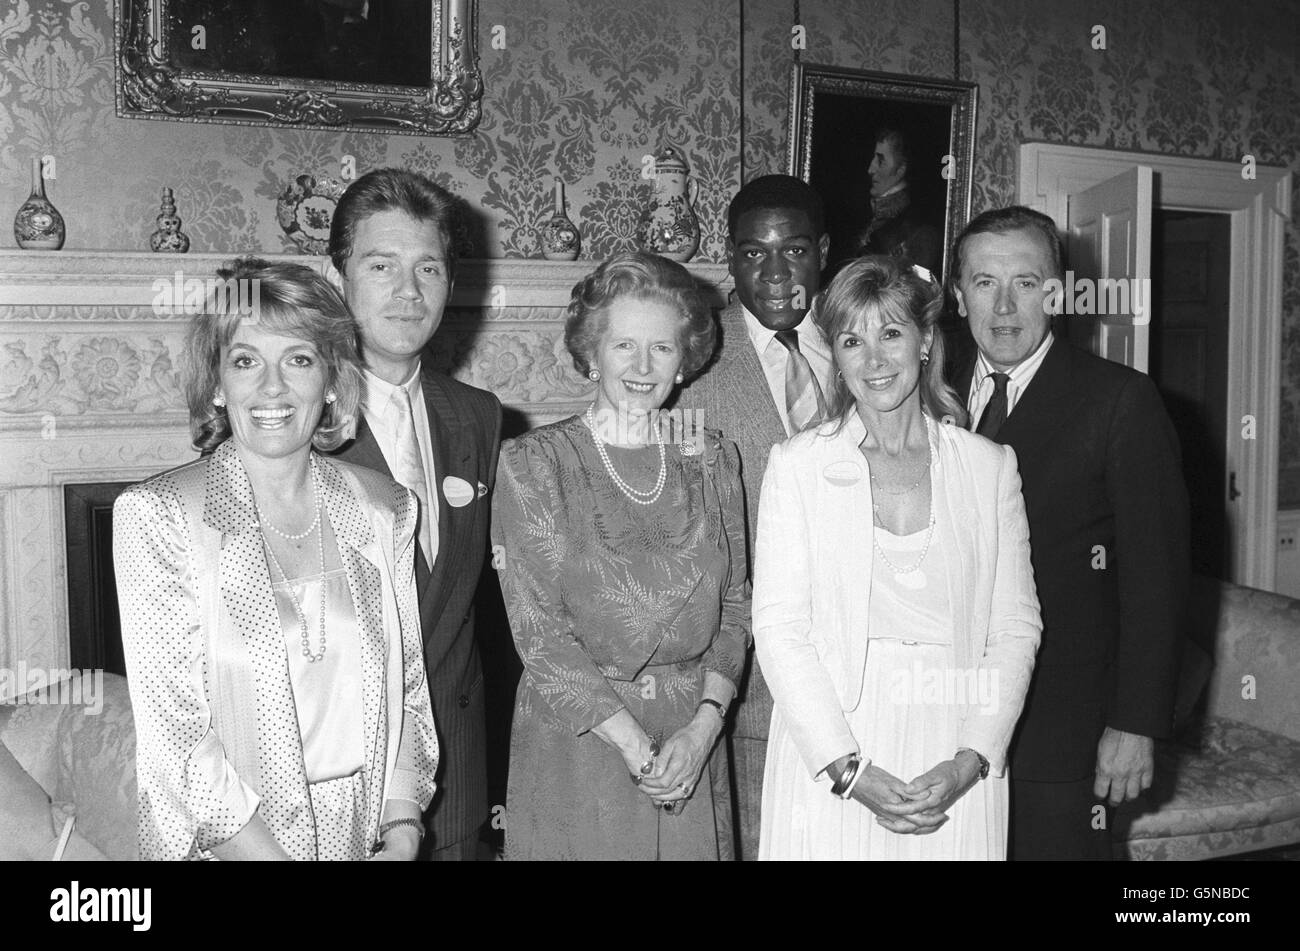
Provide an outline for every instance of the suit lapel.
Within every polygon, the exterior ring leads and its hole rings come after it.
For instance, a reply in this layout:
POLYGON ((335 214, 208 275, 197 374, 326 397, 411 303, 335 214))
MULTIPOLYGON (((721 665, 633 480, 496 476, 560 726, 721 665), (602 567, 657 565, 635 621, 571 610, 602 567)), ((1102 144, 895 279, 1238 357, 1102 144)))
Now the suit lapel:
POLYGON ((731 384, 720 388, 720 392, 733 394, 740 399, 739 405, 730 408, 738 417, 746 419, 755 433, 756 441, 763 441, 772 445, 784 441, 788 436, 767 381, 766 372, 751 341, 740 302, 734 301, 723 313, 720 320, 723 336, 723 346, 717 369, 723 373, 724 379, 718 382, 731 384))
POLYGON ((460 438, 461 420, 448 396, 435 377, 425 372, 422 376, 422 384, 430 426, 437 484, 434 488, 438 509, 438 553, 419 593, 422 604, 425 600, 429 586, 433 585, 434 610, 431 616, 438 617, 450 592, 445 581, 451 566, 458 564, 464 553, 455 549, 451 508, 446 499, 444 484, 447 477, 469 471, 473 449, 473 441, 460 438))
POLYGON ((391 469, 363 412, 359 421, 355 438, 343 453, 344 458, 356 464, 375 470, 392 477, 391 469))
POLYGON ((1059 424, 1063 413, 1063 405, 1072 394, 1072 362, 1067 341, 1058 339, 1053 342, 1037 371, 999 431, 995 441, 1004 445, 1012 445, 1019 453, 1023 447, 1053 438, 1060 430, 1059 424))

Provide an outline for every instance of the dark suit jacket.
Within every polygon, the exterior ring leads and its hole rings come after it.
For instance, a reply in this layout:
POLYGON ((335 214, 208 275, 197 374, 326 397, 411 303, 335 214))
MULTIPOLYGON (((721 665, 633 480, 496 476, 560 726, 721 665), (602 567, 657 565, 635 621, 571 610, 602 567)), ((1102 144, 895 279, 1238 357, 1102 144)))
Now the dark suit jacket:
MULTIPOLYGON (((739 300, 734 300, 720 314, 720 336, 716 359, 706 370, 679 393, 673 405, 678 409, 703 411, 702 425, 720 430, 726 438, 735 442, 741 455, 741 473, 745 495, 747 542, 751 571, 760 491, 769 454, 773 446, 788 437, 766 380, 765 372, 750 340, 739 300)), ((767 738, 773 700, 751 655, 748 675, 740 691, 734 728, 734 736, 761 739, 767 738)))
MULTIPOLYGON (((1104 727, 1160 738, 1170 734, 1184 606, 1189 584, 1188 501, 1181 468, 1178 439, 1156 387, 1146 375, 1085 352, 1058 338, 994 440, 1016 450, 1029 524, 1033 566, 1044 628, 1034 676, 1009 758, 1015 779, 1060 782, 1085 779, 1095 771, 1096 746, 1104 727), (1104 569, 1095 548, 1104 545, 1104 569)), ((966 366, 955 382, 962 399, 969 394, 973 365, 966 366)))
MULTIPOLYGON (((483 672, 475 636, 472 604, 487 548, 491 489, 496 474, 502 407, 495 396, 427 368, 422 371, 422 384, 431 430, 438 503, 438 549, 431 573, 418 549, 416 575, 426 667, 441 754, 437 793, 426 820, 435 848, 450 846, 475 833, 488 816, 483 672), (448 476, 459 477, 480 492, 465 506, 450 506, 442 487, 448 476)), ((356 437, 339 452, 342 458, 392 475, 371 429, 362 418, 356 437)))

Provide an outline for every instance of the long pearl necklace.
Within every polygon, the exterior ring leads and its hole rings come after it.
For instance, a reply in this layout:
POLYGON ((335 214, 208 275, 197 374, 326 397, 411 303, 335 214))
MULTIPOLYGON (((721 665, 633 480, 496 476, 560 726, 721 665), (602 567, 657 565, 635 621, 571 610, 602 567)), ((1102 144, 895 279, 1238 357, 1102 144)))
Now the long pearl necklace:
MULTIPOLYGON (((893 563, 880 545, 875 533, 873 530, 873 544, 876 553, 895 575, 906 575, 918 571, 924 561, 933 538, 935 524, 933 492, 932 491, 929 517, 924 545, 919 557, 913 564, 901 568, 893 563)), ((887 492, 876 478, 873 472, 870 476, 871 481, 881 488, 882 494, 898 497, 904 496, 915 490, 924 480, 929 473, 933 455, 928 439, 929 433, 929 425, 927 419, 927 462, 920 476, 911 486, 900 492, 887 492)), ((873 500, 873 514, 878 522, 880 505, 873 500)), ((884 528, 883 521, 880 527, 884 528)))
POLYGON ((622 479, 615 469, 597 429, 593 406, 589 406, 585 416, 586 422, 592 433, 597 450, 606 470, 615 484, 630 501, 643 506, 653 504, 659 498, 666 483, 666 451, 658 427, 653 427, 658 445, 660 468, 654 488, 647 492, 635 489, 622 479))
MULTIPOLYGON (((323 529, 317 533, 318 555, 320 570, 320 592, 318 622, 318 637, 319 649, 318 653, 312 653, 308 624, 301 604, 286 573, 280 565, 269 542, 265 543, 265 548, 276 571, 283 579, 299 624, 302 653, 310 663, 318 662, 325 656, 326 650, 325 616, 326 612, 326 590, 323 545, 323 529)), ((311 526, 303 534, 289 535, 277 529, 267 521, 258 507, 258 514, 262 524, 276 534, 288 539, 301 540, 320 524, 321 512, 315 458, 312 456, 311 465, 313 497, 316 514, 311 526)))

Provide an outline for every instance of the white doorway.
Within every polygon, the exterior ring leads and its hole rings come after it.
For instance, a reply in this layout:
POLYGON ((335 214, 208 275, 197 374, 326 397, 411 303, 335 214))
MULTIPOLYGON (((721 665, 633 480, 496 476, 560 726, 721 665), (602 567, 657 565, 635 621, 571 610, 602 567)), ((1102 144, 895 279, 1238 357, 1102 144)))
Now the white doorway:
MULTIPOLYGON (((1230 221, 1226 381, 1223 417, 1223 471, 1225 527, 1229 581, 1267 590, 1275 590, 1283 231, 1290 214, 1291 175, 1286 169, 1253 166, 1253 177, 1243 177, 1243 166, 1237 163, 1031 142, 1020 147, 1019 201, 1051 216, 1063 233, 1069 233, 1071 198, 1140 166, 1152 170, 1152 211, 1222 213, 1230 221)), ((1124 353, 1122 323, 1109 332, 1121 344, 1107 356, 1124 353)), ((1137 365, 1136 333, 1126 363, 1137 365)), ((1147 347, 1143 342, 1140 370, 1147 371, 1147 347)))

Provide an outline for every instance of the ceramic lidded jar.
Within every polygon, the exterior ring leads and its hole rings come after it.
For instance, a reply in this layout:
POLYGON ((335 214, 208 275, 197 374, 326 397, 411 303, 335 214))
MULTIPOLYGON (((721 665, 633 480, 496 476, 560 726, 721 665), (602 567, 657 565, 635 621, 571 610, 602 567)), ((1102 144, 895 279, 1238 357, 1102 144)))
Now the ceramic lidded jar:
POLYGON ((577 228, 567 216, 565 210, 564 183, 558 176, 554 180, 554 203, 553 214, 540 226, 539 230, 543 256, 546 260, 557 261, 572 261, 577 258, 582 238, 577 228))
POLYGON ((20 248, 31 250, 58 250, 63 246, 66 236, 66 227, 62 216, 46 196, 41 157, 35 157, 32 161, 32 193, 20 207, 14 219, 14 236, 20 248))
POLYGON ((177 214, 172 188, 162 188, 160 213, 156 219, 157 228, 150 237, 150 247, 153 252, 184 253, 190 249, 190 239, 181 230, 182 220, 177 214))
POLYGON ((638 235, 643 250, 659 254, 673 261, 687 262, 698 249, 700 239, 699 224, 693 209, 695 182, 689 178, 689 168, 684 158, 674 147, 666 146, 655 154, 655 197, 640 225, 638 235))

